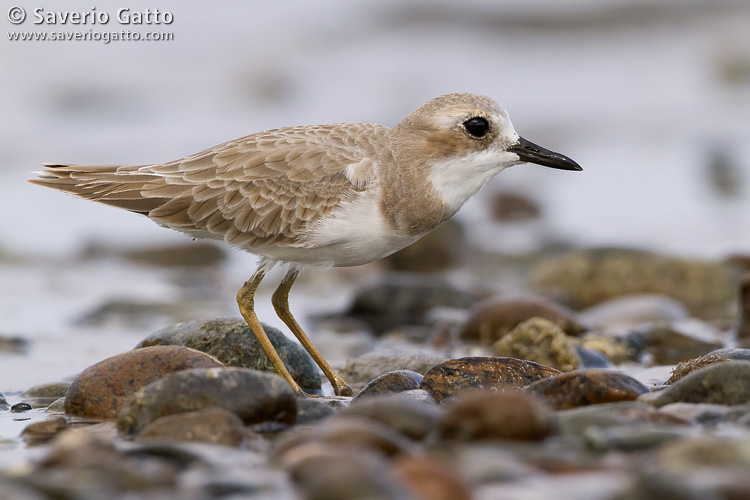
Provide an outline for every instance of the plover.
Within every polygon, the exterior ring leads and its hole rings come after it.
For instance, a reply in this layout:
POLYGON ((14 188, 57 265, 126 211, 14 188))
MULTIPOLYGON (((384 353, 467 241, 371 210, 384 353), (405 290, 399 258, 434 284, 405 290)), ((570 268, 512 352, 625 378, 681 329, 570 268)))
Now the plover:
POLYGON ((390 255, 420 238, 454 215, 471 196, 506 167, 526 162, 564 170, 582 170, 574 160, 525 140, 516 133, 506 111, 489 97, 463 93, 441 95, 418 108, 393 128, 362 122, 281 128, 249 135, 172 162, 135 166, 50 164, 30 182, 147 216, 160 225, 197 237, 219 239, 261 257, 256 271, 236 295, 240 311, 278 372, 300 396, 304 394, 283 364, 254 313, 254 293, 267 272, 279 263, 289 266, 271 300, 276 312, 330 380, 336 395, 352 395, 351 389, 316 349, 291 314, 288 303, 289 291, 302 268, 309 266, 330 267, 361 265, 390 255))

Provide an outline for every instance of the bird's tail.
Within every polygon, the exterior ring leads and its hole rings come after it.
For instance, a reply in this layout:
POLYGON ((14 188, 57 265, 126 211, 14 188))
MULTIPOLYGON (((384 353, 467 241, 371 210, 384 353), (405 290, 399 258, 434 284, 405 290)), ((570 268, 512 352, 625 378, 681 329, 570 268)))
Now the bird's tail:
POLYGON ((157 198, 147 198, 142 195, 143 188, 145 184, 158 178, 156 174, 143 171, 143 166, 119 166, 105 165, 89 166, 54 164, 47 164, 44 170, 35 173, 39 176, 28 181, 31 183, 67 192, 81 198, 90 200, 146 215, 152 210, 163 204, 165 200, 157 198))

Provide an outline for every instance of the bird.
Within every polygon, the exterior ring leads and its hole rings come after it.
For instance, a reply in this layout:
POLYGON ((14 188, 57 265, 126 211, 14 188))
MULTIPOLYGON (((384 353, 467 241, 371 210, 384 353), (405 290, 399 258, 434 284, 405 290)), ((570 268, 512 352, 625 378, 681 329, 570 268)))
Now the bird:
POLYGON ((308 396, 292 378, 269 339, 254 310, 254 294, 266 274, 278 264, 287 269, 272 297, 273 308, 327 377, 336 396, 352 396, 354 392, 321 355, 292 315, 288 300, 291 287, 303 269, 357 266, 381 259, 413 243, 453 216, 470 197, 505 168, 521 163, 532 163, 556 169, 580 172, 581 166, 570 158, 526 140, 515 131, 507 111, 488 96, 452 92, 426 102, 393 127, 364 122, 285 127, 260 132, 229 141, 175 161, 142 165, 104 165, 48 164, 29 182, 146 216, 158 224, 198 238, 218 239, 260 257, 255 271, 236 294, 239 310, 279 375, 286 380, 298 396, 308 396))

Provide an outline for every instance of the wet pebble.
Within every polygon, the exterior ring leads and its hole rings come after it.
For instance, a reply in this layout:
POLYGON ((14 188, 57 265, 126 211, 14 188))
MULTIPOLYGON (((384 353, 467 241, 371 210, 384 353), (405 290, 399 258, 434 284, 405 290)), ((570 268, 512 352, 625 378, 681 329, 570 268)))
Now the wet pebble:
POLYGON ((33 409, 32 405, 26 402, 18 402, 20 403, 13 404, 10 408, 11 413, 21 413, 29 411, 33 409))
POLYGON ((315 443, 309 443, 291 450, 283 456, 279 464, 288 471, 295 483, 300 497, 309 500, 349 500, 354 499, 407 500, 406 493, 398 482, 381 454, 372 451, 315 443))
POLYGON ((349 359, 338 372, 353 388, 361 389, 369 382, 386 373, 398 370, 406 370, 422 374, 440 362, 445 361, 443 357, 418 352, 396 351, 389 349, 374 351, 358 357, 349 359))
POLYGON ((352 305, 346 315, 357 319, 365 323, 377 334, 381 334, 395 327, 406 325, 420 325, 425 323, 425 315, 430 310, 439 307, 466 309, 476 300, 472 294, 459 289, 442 279, 422 274, 392 273, 384 276, 377 282, 366 286, 357 291, 352 305))
POLYGON ((296 450, 311 444, 321 444, 327 447, 338 448, 347 448, 353 450, 367 450, 391 457, 411 454, 415 448, 414 442, 393 428, 376 420, 351 414, 335 416, 313 427, 299 427, 286 432, 274 442, 271 454, 272 459, 283 463, 296 450))
POLYGON ((722 347, 719 331, 709 325, 695 320, 664 326, 653 326, 638 330, 637 334, 643 338, 644 350, 652 356, 655 364, 670 365, 706 354, 722 347))
POLYGON ((246 425, 268 421, 294 425, 296 418, 296 398, 290 386, 279 376, 242 368, 211 368, 188 370, 172 373, 139 389, 128 398, 119 414, 117 423, 118 429, 122 434, 129 435, 137 434, 147 425, 158 418, 170 415, 214 408, 222 408, 233 412, 239 416, 246 425))
POLYGON ((394 370, 379 376, 371 381, 355 396, 353 401, 360 399, 402 392, 408 390, 418 389, 424 377, 420 374, 410 370, 394 370))
POLYGON ((336 414, 338 410, 346 407, 348 403, 349 398, 332 396, 330 397, 297 397, 297 419, 296 423, 299 425, 306 425, 321 421, 336 414))
POLYGON ((528 386, 525 390, 543 399, 553 409, 560 410, 582 406, 637 399, 640 395, 648 392, 648 388, 634 378, 619 372, 600 369, 584 369, 569 372, 540 380, 528 386))
POLYGON ((605 403, 594 405, 577 407, 554 412, 555 427, 560 435, 579 436, 584 434, 590 429, 604 429, 609 427, 662 425, 673 426, 681 426, 688 425, 692 422, 684 416, 663 412, 641 401, 623 401, 611 403, 605 403))
POLYGON ((541 318, 531 318, 521 323, 509 333, 496 342, 493 346, 493 355, 498 356, 503 356, 531 361, 563 371, 568 371, 578 368, 581 362, 576 351, 575 346, 562 329, 552 322, 541 318))
POLYGON ((552 300, 540 296, 529 294, 498 294, 483 300, 474 306, 470 312, 469 317, 461 329, 460 336, 463 340, 478 342, 482 345, 489 346, 509 333, 523 322, 532 318, 543 318, 553 323, 569 335, 579 335, 585 330, 578 320, 576 313, 570 309, 552 300))
POLYGON ((699 369, 689 374, 662 390, 647 395, 640 399, 658 407, 677 402, 700 403, 731 405, 738 405, 750 402, 750 361, 726 361, 712 364, 699 369))
POLYGON ((579 340, 579 346, 585 349, 598 352, 605 356, 608 360, 615 364, 621 364, 629 361, 634 362, 638 362, 642 357, 644 340, 640 337, 634 336, 622 336, 605 334, 594 332, 583 335, 579 340))
POLYGON ((598 248, 573 251, 563 255, 550 257, 542 260, 532 270, 531 282, 535 288, 551 291, 567 298, 577 308, 585 308, 613 298, 634 294, 658 294, 673 297, 688 308, 692 314, 702 317, 709 317, 724 314, 727 306, 734 303, 737 295, 737 277, 730 265, 723 263, 685 259, 643 251, 619 248, 598 248))
POLYGON ((207 368, 223 366, 218 360, 204 353, 178 346, 156 346, 126 352, 104 360, 87 368, 74 379, 67 392, 65 402, 65 413, 70 415, 111 420, 116 418, 127 397, 142 387, 170 373, 191 368, 207 368))
POLYGON ((441 416, 439 424, 439 434, 442 439, 455 440, 491 440, 495 439, 540 441, 547 437, 552 429, 552 420, 548 410, 538 401, 533 396, 515 391, 508 390, 501 393, 489 391, 477 391, 452 400, 447 409, 441 416))
MULTIPOLYGON (((243 319, 224 318, 220 319, 199 320, 177 323, 153 333, 139 343, 137 347, 144 347, 160 345, 180 345, 210 354, 227 366, 247 368, 275 373, 275 370, 254 334, 243 319)), ((302 346, 287 337, 277 329, 263 324, 264 329, 293 378, 309 394, 320 394, 321 384, 317 368, 312 359, 302 346)))
POLYGON ((31 423, 22 431, 21 436, 27 444, 32 445, 42 444, 48 442, 59 433, 69 427, 67 419, 61 416, 57 416, 43 421, 31 423))
POLYGON ((371 419, 383 424, 414 440, 422 440, 435 429, 440 415, 440 411, 437 405, 432 401, 416 399, 407 394, 401 393, 353 401, 351 405, 340 411, 340 415, 345 416, 349 415, 371 419))
POLYGON ((644 324, 662 324, 685 320, 690 317, 689 312, 680 302, 671 297, 653 294, 638 294, 610 299, 585 309, 579 313, 580 320, 590 328, 602 330, 616 330, 625 329, 644 324))
POLYGON ((392 470, 397 480, 401 481, 412 500, 471 500, 473 496, 471 487, 452 466, 446 463, 432 458, 409 456, 398 460, 392 465, 392 470))
POLYGON ((246 429, 242 420, 233 412, 219 408, 212 408, 205 410, 164 416, 151 422, 138 433, 139 440, 146 439, 157 439, 169 441, 194 441, 231 446, 239 446, 247 439, 251 437, 251 432, 246 429))
POLYGON ((440 402, 448 398, 453 397, 467 390, 478 389, 491 389, 502 390, 508 388, 519 388, 541 379, 560 373, 558 370, 532 362, 506 357, 467 357, 446 361, 433 367, 425 374, 420 388, 430 393, 436 401, 440 402))

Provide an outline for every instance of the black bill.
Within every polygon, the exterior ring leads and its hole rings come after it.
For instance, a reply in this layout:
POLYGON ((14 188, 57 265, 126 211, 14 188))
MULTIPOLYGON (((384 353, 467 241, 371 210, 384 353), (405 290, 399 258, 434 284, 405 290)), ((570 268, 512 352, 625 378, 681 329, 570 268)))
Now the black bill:
POLYGON ((522 162, 532 163, 552 168, 573 171, 579 171, 584 170, 575 161, 568 157, 559 153, 551 151, 525 139, 520 136, 518 142, 510 147, 507 151, 517 154, 522 162))

